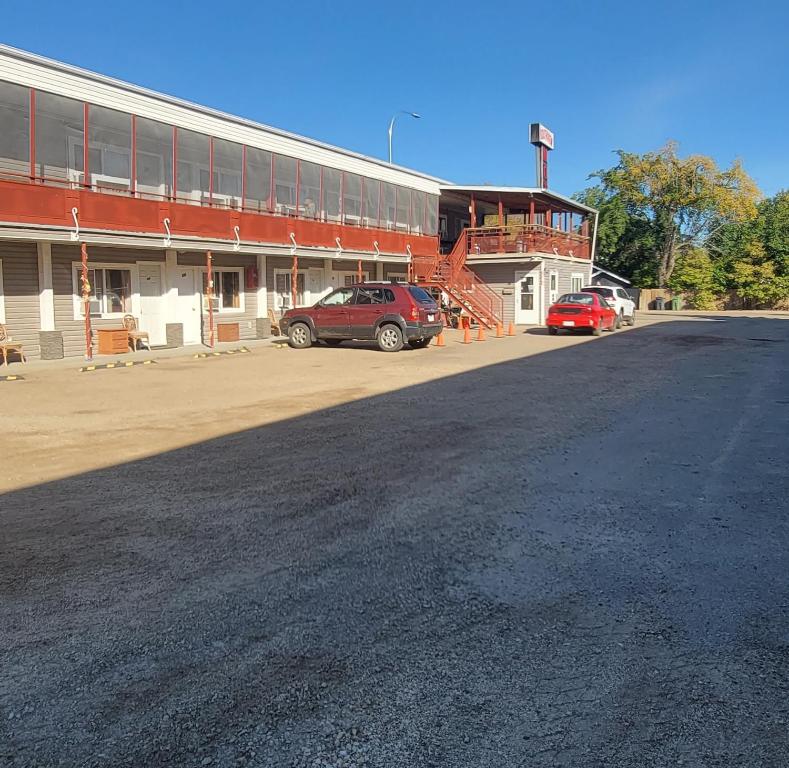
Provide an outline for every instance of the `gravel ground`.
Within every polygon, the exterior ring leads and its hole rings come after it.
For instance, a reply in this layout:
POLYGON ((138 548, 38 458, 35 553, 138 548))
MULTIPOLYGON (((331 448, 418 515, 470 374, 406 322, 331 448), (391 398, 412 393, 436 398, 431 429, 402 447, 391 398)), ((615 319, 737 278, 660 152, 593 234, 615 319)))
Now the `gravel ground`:
MULTIPOLYGON (((580 343, 558 342, 553 349, 282 419, 144 458, 7 492, 0 499, 0 766, 208 766, 379 767, 728 766, 785 768, 789 763, 789 442, 789 321, 768 319, 680 319, 580 343)), ((359 381, 380 377, 392 358, 360 351, 359 381)))

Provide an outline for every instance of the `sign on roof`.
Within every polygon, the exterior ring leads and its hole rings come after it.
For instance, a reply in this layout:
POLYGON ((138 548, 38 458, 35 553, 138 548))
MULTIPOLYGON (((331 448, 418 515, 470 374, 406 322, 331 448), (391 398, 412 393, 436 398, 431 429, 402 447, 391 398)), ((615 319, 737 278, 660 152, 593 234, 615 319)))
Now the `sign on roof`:
POLYGON ((554 150, 554 133, 540 123, 532 123, 530 126, 530 143, 536 146, 544 146, 550 150, 554 150))

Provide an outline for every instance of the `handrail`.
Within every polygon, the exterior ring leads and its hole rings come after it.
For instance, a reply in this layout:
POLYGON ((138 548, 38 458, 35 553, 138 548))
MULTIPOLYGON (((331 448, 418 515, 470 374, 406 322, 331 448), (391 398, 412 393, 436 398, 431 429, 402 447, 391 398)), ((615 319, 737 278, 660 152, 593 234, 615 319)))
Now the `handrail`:
POLYGON ((542 252, 587 259, 591 256, 591 238, 577 233, 552 228, 539 224, 514 225, 470 228, 466 230, 467 250, 471 256, 490 254, 542 252))

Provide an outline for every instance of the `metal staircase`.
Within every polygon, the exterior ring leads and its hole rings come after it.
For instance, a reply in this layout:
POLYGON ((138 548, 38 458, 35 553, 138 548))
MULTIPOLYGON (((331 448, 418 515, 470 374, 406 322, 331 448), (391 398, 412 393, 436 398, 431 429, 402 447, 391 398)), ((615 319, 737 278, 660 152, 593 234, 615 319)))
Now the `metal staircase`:
POLYGON ((456 305, 460 307, 480 324, 489 329, 494 329, 503 322, 503 300, 465 264, 468 251, 468 232, 465 228, 449 254, 439 254, 429 257, 415 257, 412 264, 414 281, 424 287, 437 287, 444 291, 456 305))

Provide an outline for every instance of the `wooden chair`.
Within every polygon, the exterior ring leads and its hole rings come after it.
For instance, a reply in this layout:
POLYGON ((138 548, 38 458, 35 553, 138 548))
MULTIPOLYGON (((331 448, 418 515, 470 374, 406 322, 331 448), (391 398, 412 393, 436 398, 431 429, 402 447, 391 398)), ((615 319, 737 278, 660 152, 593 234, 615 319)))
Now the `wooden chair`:
POLYGON ((125 315, 123 318, 123 325, 127 332, 129 340, 132 344, 134 352, 138 350, 138 345, 140 342, 144 342, 150 352, 149 332, 139 330, 138 327, 136 318, 131 315, 125 315))
POLYGON ((9 352, 18 354, 22 362, 26 363, 27 361, 23 351, 23 345, 19 343, 14 342, 11 336, 9 336, 5 325, 0 324, 0 352, 2 353, 3 363, 8 366, 8 354, 9 352))
POLYGON ((269 307, 268 312, 268 317, 270 321, 272 335, 278 336, 282 335, 280 327, 279 322, 276 318, 275 311, 269 307))

